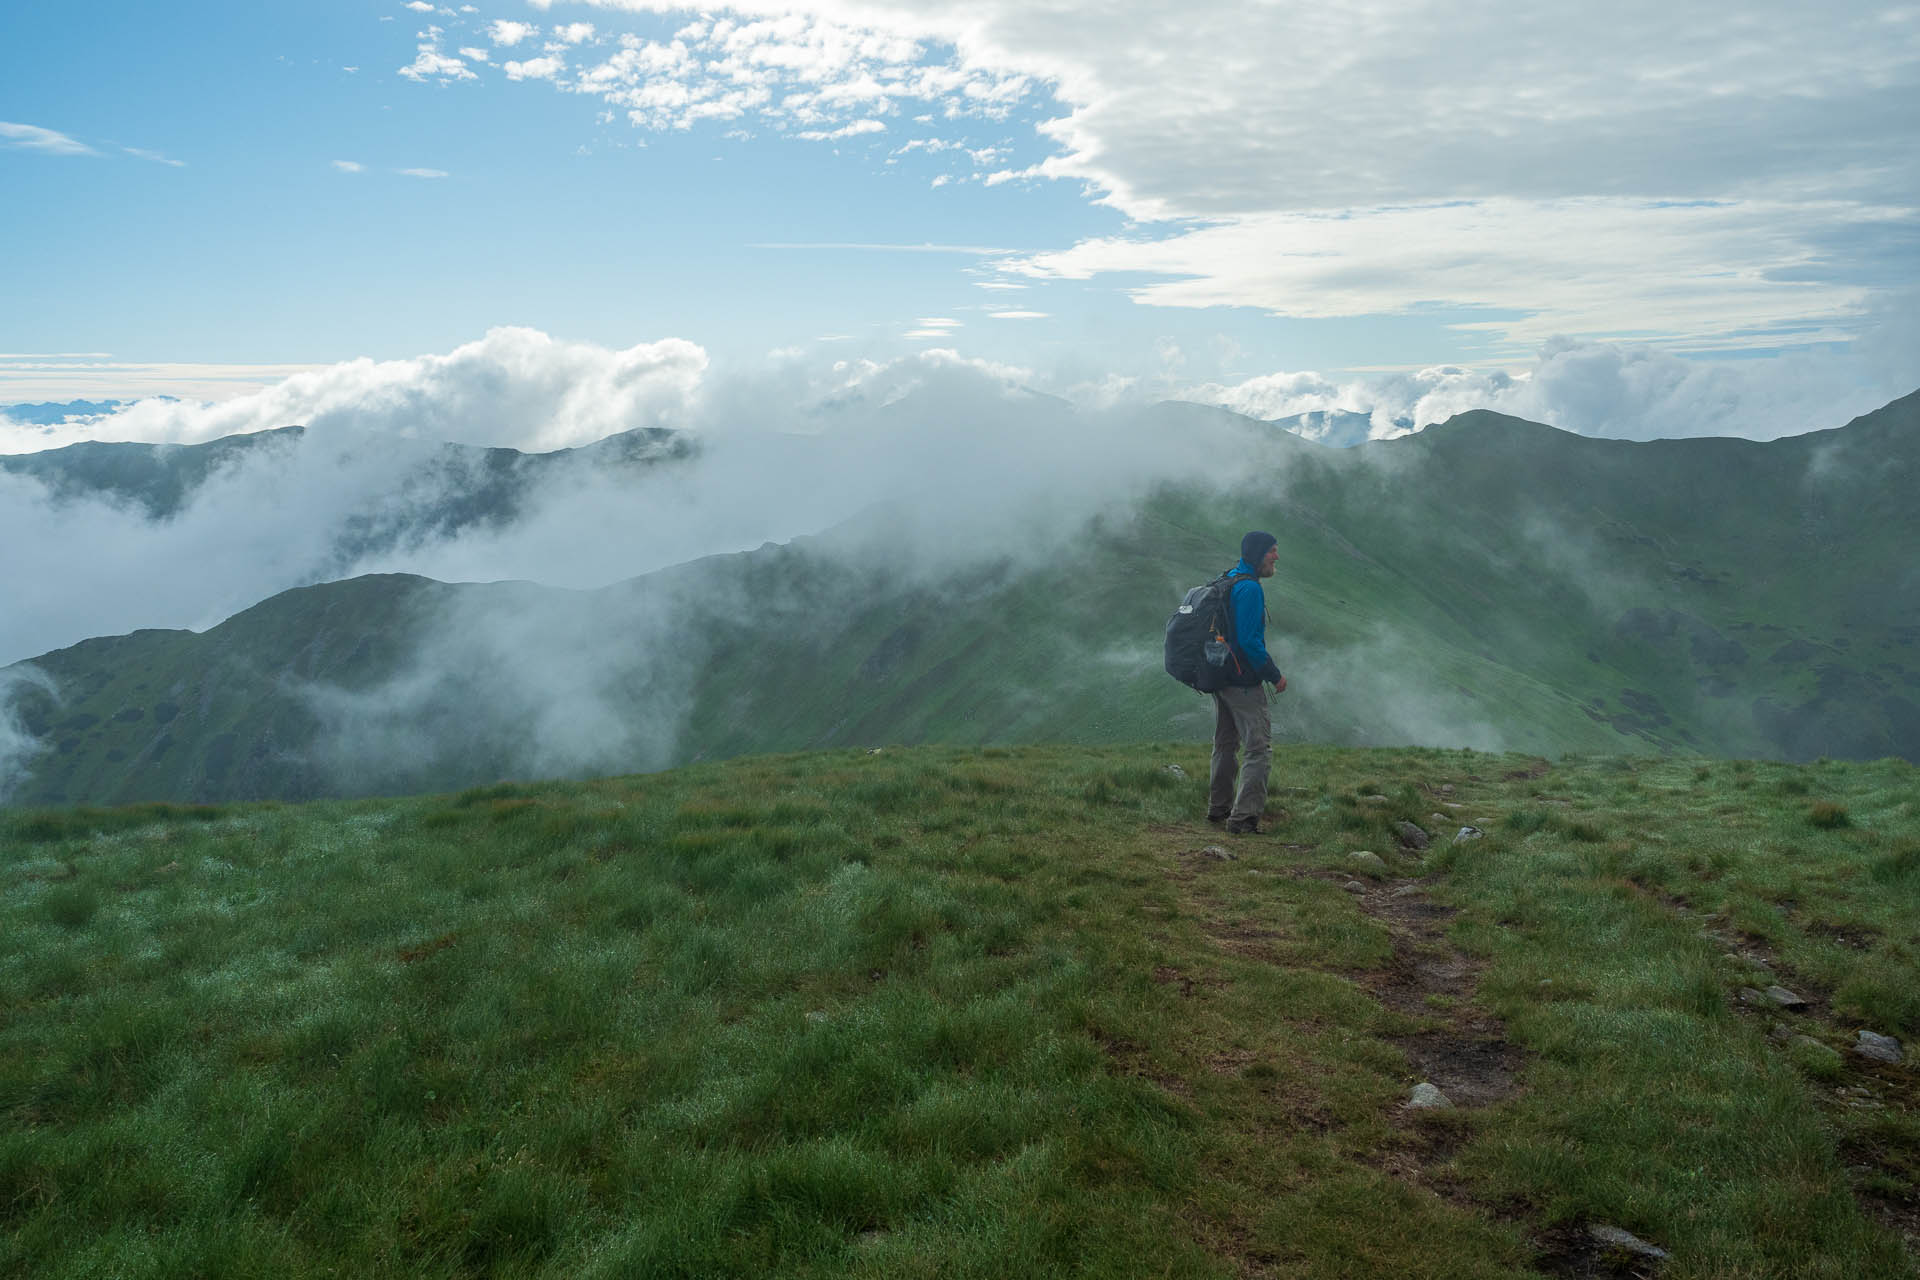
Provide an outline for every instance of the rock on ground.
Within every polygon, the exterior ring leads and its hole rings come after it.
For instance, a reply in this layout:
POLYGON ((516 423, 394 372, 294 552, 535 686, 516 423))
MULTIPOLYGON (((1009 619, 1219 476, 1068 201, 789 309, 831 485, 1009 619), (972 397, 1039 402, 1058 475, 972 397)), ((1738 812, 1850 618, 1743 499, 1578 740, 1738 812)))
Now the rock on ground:
POLYGON ((1897 1064, 1903 1060, 1901 1045, 1897 1038, 1881 1035, 1865 1030, 1857 1032, 1858 1043, 1854 1046, 1854 1053, 1873 1060, 1897 1064))
POLYGON ((1452 1105, 1442 1091, 1429 1082, 1423 1082, 1413 1087, 1407 1104, 1407 1108, 1416 1109, 1445 1108, 1452 1105))
POLYGON ((1662 1259, 1669 1257, 1668 1251, 1651 1244, 1620 1228, 1605 1224, 1594 1224, 1589 1229, 1589 1234, 1597 1243, 1649 1258, 1662 1259))

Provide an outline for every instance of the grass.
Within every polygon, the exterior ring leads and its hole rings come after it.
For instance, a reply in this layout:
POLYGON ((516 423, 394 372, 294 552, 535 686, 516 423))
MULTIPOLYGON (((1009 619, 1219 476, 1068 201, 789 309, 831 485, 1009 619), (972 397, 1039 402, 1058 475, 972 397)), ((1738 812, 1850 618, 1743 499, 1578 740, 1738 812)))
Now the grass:
POLYGON ((1275 755, 1275 834, 1230 841, 1231 861, 1204 856, 1204 755, 1188 746, 819 752, 590 782, 492 785, 445 796, 300 805, 0 812, 0 1273, 44 1275, 729 1276, 1518 1276, 1538 1273, 1583 1223, 1609 1221, 1672 1250, 1665 1277, 1913 1275, 1898 1232, 1920 1204, 1920 1123, 1910 1067, 1875 1067, 1849 1052, 1858 1027, 1911 1039, 1920 1029, 1920 815, 1911 765, 1563 759, 1541 774, 1523 760, 1455 751, 1283 748, 1275 755), (1473 1022, 1498 1028, 1522 1063, 1513 1096, 1420 1119, 1402 1111, 1419 1038, 1473 1022), (1411 954, 1383 918, 1341 889, 1362 849, 1389 865, 1360 875, 1379 894, 1416 877, 1424 900, 1459 909, 1442 940, 1472 975, 1457 991, 1396 1005, 1380 986, 1411 954), (1808 998, 1807 1012, 1758 1013, 1735 995, 1778 982, 1808 998), (1437 836, 1424 861, 1400 849, 1401 820, 1437 836))

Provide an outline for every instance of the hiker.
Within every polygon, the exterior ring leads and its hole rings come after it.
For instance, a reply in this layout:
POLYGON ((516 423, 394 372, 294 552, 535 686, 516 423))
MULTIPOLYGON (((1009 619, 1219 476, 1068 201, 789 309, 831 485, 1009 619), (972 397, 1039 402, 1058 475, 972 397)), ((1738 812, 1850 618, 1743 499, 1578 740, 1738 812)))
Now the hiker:
POLYGON ((1278 694, 1287 688, 1286 680, 1265 648, 1266 599, 1259 580, 1273 576, 1278 556, 1276 537, 1268 533, 1251 530, 1242 539, 1240 560, 1229 573, 1246 579, 1232 584, 1229 600, 1233 634, 1229 638, 1233 657, 1222 674, 1227 686, 1211 694, 1217 713, 1210 776, 1208 821, 1225 823, 1226 831, 1236 834, 1256 834, 1265 807, 1271 751, 1271 724, 1266 683, 1278 694), (1235 756, 1245 747, 1244 765, 1238 767, 1235 756))

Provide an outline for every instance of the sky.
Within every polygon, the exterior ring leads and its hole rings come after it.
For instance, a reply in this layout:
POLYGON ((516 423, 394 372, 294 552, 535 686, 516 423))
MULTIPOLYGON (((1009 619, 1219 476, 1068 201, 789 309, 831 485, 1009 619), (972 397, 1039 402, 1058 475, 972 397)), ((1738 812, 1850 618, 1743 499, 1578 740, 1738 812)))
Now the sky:
MULTIPOLYGON (((468 434, 470 442, 549 448, 629 425, 673 425, 672 407, 800 381, 815 389, 954 362, 1081 404, 1188 397, 1271 418, 1323 408, 1370 414, 1377 435, 1485 405, 1602 435, 1782 434, 1833 427, 1920 384, 1920 3, 1494 4, 1481 0, 1328 0, 1174 6, 1143 0, 756 0, 694 8, 653 0, 495 0, 474 4, 346 0, 77 0, 69 5, 7 5, 0 20, 0 403, 177 397, 51 425, 0 418, 0 452, 46 448, 87 438, 194 439, 441 394, 460 371, 459 396, 566 406, 468 434)), ((464 430, 443 404, 420 419, 464 430)))

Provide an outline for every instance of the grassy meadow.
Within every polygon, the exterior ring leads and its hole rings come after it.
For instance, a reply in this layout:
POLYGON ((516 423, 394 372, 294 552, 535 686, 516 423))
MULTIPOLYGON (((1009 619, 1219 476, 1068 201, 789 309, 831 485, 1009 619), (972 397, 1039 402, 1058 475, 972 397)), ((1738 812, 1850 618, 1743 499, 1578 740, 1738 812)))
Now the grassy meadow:
POLYGON ((1913 1068, 1853 1054, 1855 1032, 1920 1034, 1920 772, 1902 762, 1788 765, 1686 759, 1534 758, 1435 750, 1280 749, 1269 833, 1229 838, 1203 822, 1205 749, 1184 745, 845 751, 743 759, 644 776, 484 788, 401 800, 0 812, 0 1274, 46 1276, 1501 1277, 1648 1273, 1671 1277, 1909 1277, 1920 1212, 1920 1093, 1913 1068), (1622 1227, 1672 1255, 1656 1265, 1594 1242, 1592 1225, 1622 1227), (1413 1111, 1409 1089, 1435 1082, 1455 1106, 1413 1111), (1432 834, 1425 853, 1402 847, 1401 821, 1432 834), (1788 1010, 1760 994, 1772 985, 1805 999, 1788 1010))

